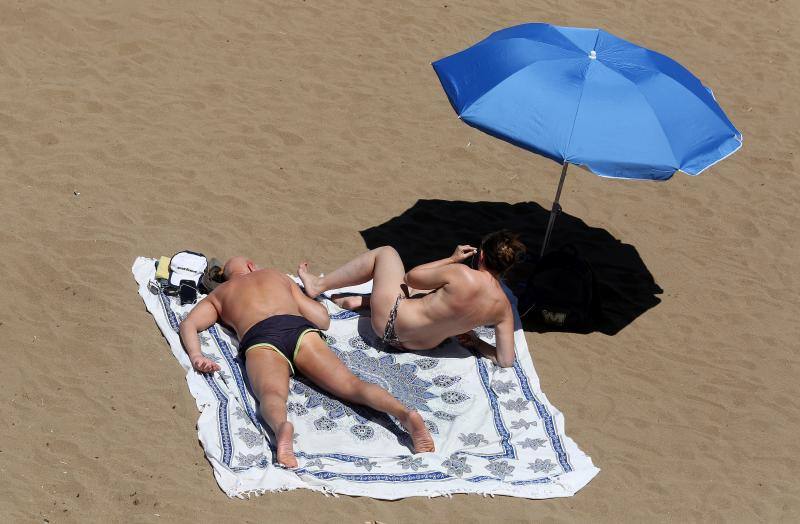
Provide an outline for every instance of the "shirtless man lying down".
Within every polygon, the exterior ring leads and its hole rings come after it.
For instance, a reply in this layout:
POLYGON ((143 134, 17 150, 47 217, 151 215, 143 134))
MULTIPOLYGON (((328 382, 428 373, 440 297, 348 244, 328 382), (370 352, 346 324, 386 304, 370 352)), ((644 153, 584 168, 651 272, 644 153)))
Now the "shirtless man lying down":
POLYGON ((194 308, 180 326, 181 340, 195 370, 208 374, 220 369, 216 363, 202 354, 198 334, 220 320, 235 330, 240 342, 239 351, 245 361, 247 373, 254 394, 259 402, 260 413, 277 437, 277 461, 287 467, 298 467, 293 448, 293 425, 287 419, 286 403, 288 395, 290 374, 298 372, 323 389, 341 399, 393 415, 411 436, 415 453, 434 451, 434 443, 418 412, 410 410, 381 387, 360 380, 340 361, 322 339, 320 330, 329 328, 330 319, 324 306, 305 295, 294 281, 280 271, 258 268, 250 259, 235 256, 224 265, 224 281, 194 308))

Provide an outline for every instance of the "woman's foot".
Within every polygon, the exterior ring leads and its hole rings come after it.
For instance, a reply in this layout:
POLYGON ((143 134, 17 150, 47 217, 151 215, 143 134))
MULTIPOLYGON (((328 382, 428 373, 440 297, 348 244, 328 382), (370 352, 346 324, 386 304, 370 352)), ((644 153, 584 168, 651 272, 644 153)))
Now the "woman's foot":
POLYGON ((435 449, 433 440, 421 416, 415 411, 409 411, 407 415, 400 421, 403 426, 412 438, 415 453, 433 452, 435 449))
POLYGON ((277 439, 277 462, 288 468, 295 468, 299 466, 293 450, 293 443, 294 429, 291 422, 286 421, 279 427, 276 435, 277 439))
POLYGON ((315 298, 323 292, 323 290, 320 284, 321 277, 311 274, 308 266, 308 262, 302 262, 298 267, 297 273, 303 284, 305 292, 310 298, 315 298))

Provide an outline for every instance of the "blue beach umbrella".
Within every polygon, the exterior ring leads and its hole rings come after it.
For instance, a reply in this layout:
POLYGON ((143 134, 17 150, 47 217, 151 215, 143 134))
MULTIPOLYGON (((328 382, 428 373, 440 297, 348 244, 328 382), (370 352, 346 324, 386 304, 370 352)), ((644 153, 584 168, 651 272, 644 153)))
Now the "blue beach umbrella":
POLYGON ((464 122, 491 135, 561 163, 562 172, 541 252, 545 252, 556 216, 560 211, 559 199, 569 164, 581 165, 599 176, 634 179, 667 180, 677 171, 696 175, 738 150, 742 143, 742 136, 718 105, 712 93, 690 71, 666 56, 638 46, 599 29, 575 28, 534 23, 520 25, 496 32, 477 44, 432 64, 453 108, 464 122))

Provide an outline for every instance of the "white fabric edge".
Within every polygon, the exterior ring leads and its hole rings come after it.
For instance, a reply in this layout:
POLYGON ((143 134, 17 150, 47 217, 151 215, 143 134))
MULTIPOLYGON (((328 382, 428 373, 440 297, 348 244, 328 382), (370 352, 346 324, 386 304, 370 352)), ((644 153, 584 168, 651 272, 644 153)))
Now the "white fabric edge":
POLYGON ((730 152, 717 160, 706 166, 699 171, 693 175, 679 169, 678 171, 682 172, 690 176, 697 176, 705 171, 710 168, 726 159, 741 149, 743 145, 743 135, 739 134, 741 135, 733 137, 738 140, 738 146, 730 152))
POLYGON ((669 178, 663 179, 641 178, 635 178, 616 176, 603 174, 593 171, 588 165, 576 163, 566 160, 572 166, 578 167, 585 170, 594 175, 603 178, 618 180, 626 180, 640 182, 666 182, 672 178, 677 173, 682 173, 688 176, 697 176, 699 175, 708 169, 721 162, 740 150, 743 145, 743 135, 733 136, 738 142, 738 146, 730 152, 702 168, 701 170, 694 174, 689 173, 679 168, 675 170, 669 178))

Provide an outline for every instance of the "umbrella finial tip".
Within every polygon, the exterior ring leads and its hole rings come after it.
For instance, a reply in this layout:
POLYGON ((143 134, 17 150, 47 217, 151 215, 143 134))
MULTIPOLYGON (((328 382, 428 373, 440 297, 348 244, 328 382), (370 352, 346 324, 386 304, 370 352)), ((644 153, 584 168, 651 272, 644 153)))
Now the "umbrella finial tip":
POLYGON ((595 60, 597 57, 597 55, 595 50, 591 50, 588 56, 590 58, 588 59, 595 60))

